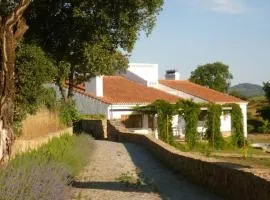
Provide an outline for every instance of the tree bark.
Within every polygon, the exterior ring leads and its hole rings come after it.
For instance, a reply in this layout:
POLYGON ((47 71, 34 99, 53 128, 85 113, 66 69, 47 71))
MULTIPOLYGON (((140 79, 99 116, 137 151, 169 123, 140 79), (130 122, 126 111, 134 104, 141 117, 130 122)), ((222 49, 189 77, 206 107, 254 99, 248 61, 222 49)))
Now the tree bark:
POLYGON ((57 83, 57 85, 58 87, 63 100, 66 101, 66 94, 64 88, 61 83, 57 83))
POLYGON ((0 38, 1 60, 0 77, 0 162, 6 161, 9 157, 12 142, 14 139, 12 128, 14 112, 15 85, 15 51, 18 43, 22 38, 24 34, 28 28, 23 18, 23 14, 27 8, 30 2, 29 0, 23 0, 16 9, 6 17, 0 16, 0 38))
POLYGON ((69 84, 68 90, 67 99, 71 99, 73 96, 74 79, 74 75, 75 71, 74 72, 74 67, 71 67, 69 77, 68 86, 69 84))

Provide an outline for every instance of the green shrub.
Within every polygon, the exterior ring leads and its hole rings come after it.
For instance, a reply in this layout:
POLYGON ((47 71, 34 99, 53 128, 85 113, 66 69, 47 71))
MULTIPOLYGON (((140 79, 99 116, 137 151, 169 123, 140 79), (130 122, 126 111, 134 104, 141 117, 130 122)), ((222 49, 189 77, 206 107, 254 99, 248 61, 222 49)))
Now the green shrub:
POLYGON ((262 122, 264 123, 262 125, 258 127, 258 132, 261 133, 270 133, 270 122, 267 120, 263 120, 262 122))
POLYGON ((68 191, 68 185, 71 181, 70 177, 75 175, 87 164, 89 156, 93 147, 90 142, 89 136, 83 135, 78 136, 65 134, 57 138, 53 138, 46 144, 41 146, 39 149, 16 155, 0 172, 0 193, 1 199, 10 200, 18 199, 33 200, 38 199, 45 200, 68 199, 67 195, 68 191))
POLYGON ((50 110, 54 110, 56 108, 57 100, 56 95, 56 91, 52 88, 45 88, 42 92, 43 94, 42 95, 43 97, 41 101, 42 101, 43 105, 50 110))
POLYGON ((262 119, 255 118, 251 118, 247 120, 247 124, 252 126, 255 128, 251 131, 254 132, 260 132, 259 129, 259 127, 263 126, 263 122, 264 123, 262 119))
POLYGON ((71 175, 75 175, 83 166, 85 166, 88 161, 88 155, 92 147, 89 144, 89 139, 86 138, 90 137, 85 135, 75 136, 76 135, 71 136, 67 134, 64 134, 58 138, 53 138, 46 144, 40 147, 39 149, 26 152, 26 153, 16 155, 16 157, 12 160, 11 160, 9 164, 16 168, 16 167, 21 166, 25 164, 27 165, 28 161, 33 159, 40 164, 46 163, 52 160, 64 166, 68 171, 71 175))
POLYGON ((52 161, 46 163, 41 165, 33 159, 22 165, 15 168, 9 165, 4 169, 0 172, 0 195, 1 199, 8 200, 46 200, 64 200, 69 198, 69 191, 68 184, 70 183, 70 179, 68 178, 68 174, 65 168, 58 164, 52 161))
POLYGON ((72 124, 80 119, 80 115, 78 111, 76 109, 74 101, 70 100, 66 100, 68 101, 61 101, 60 104, 59 112, 59 116, 61 123, 62 123, 67 126, 71 126, 72 124))
POLYGON ((247 124, 247 129, 248 133, 250 133, 254 132, 255 127, 251 124, 247 124))
POLYGON ((91 119, 98 120, 105 119, 106 118, 104 114, 95 114, 91 115, 85 114, 80 115, 80 118, 83 119, 91 119))

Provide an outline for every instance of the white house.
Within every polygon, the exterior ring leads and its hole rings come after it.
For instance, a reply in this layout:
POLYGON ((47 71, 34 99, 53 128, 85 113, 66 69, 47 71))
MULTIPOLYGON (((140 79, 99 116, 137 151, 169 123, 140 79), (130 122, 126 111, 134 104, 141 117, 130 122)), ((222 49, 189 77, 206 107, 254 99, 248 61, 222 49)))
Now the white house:
MULTIPOLYGON (((247 102, 242 100, 216 91, 190 82, 185 80, 180 80, 180 74, 173 70, 167 71, 166 78, 165 80, 159 80, 158 69, 158 64, 137 64, 131 63, 126 73, 116 76, 98 76, 79 86, 74 87, 75 93, 74 98, 76 102, 77 109, 81 112, 87 114, 103 114, 110 120, 120 120, 128 128, 132 131, 139 133, 148 133, 153 131, 156 132, 157 125, 156 118, 138 113, 134 112, 134 107, 150 104, 156 100, 161 99, 174 103, 180 99, 191 99, 195 102, 207 103, 208 102, 219 104, 235 103, 239 104, 242 110, 244 121, 244 132, 247 137, 247 102)), ((182 117, 174 116, 173 119, 173 130, 175 136, 183 136, 185 131, 185 123, 182 117)), ((225 135, 231 134, 231 117, 228 112, 224 112, 221 117, 221 132, 225 135)), ((200 121, 198 129, 199 132, 205 132, 204 122, 200 121)))

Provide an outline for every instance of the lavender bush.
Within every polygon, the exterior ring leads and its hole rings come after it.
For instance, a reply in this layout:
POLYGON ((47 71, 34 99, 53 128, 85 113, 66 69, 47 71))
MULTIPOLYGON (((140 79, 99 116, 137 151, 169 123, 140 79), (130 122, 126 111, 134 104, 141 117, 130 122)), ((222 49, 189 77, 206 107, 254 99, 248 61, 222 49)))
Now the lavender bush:
POLYGON ((71 177, 75 175, 86 165, 92 148, 91 141, 86 135, 76 136, 63 135, 59 138, 54 138, 47 144, 36 150, 18 155, 5 166, 0 169, 0 200, 60 200, 68 199, 69 195, 69 185, 72 181, 71 177))
POLYGON ((34 161, 29 161, 28 166, 25 165, 17 168, 7 166, 0 175, 1 184, 0 185, 0 195, 1 199, 6 200, 57 200, 63 200, 68 198, 68 186, 70 181, 67 170, 58 164, 54 162, 49 162, 45 164, 40 165, 34 161))

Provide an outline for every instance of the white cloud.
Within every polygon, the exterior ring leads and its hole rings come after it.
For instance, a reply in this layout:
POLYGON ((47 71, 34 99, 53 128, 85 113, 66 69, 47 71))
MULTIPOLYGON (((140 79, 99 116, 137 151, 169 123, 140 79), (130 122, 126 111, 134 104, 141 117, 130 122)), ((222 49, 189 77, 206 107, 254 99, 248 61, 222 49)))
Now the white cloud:
POLYGON ((199 7, 208 10, 216 12, 226 13, 233 14, 240 14, 244 13, 247 9, 247 6, 245 0, 190 0, 188 4, 195 7, 199 7))

